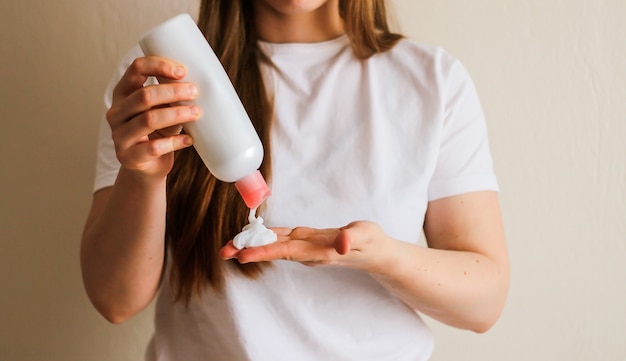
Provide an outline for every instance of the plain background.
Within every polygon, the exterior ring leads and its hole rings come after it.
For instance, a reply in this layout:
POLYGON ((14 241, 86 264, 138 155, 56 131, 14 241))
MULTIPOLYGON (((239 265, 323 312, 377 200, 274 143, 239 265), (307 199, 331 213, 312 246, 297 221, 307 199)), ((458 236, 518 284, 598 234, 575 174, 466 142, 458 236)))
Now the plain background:
MULTIPOLYGON (((626 2, 622 0, 439 0, 433 1, 395 0, 397 24, 409 37, 446 48, 466 65, 475 80, 488 120, 490 141, 501 188, 501 198, 512 262, 512 284, 507 306, 498 324, 485 335, 451 329, 429 320, 438 341, 433 360, 626 360, 626 349, 626 115, 626 2)), ((197 1, 155 0, 57 1, 3 0, 0 4, 0 342, 0 361, 141 360, 152 329, 152 307, 122 326, 108 325, 89 304, 82 287, 78 258, 79 239, 90 202, 98 123, 103 113, 102 94, 116 62, 145 30, 182 11, 197 13, 197 1)))

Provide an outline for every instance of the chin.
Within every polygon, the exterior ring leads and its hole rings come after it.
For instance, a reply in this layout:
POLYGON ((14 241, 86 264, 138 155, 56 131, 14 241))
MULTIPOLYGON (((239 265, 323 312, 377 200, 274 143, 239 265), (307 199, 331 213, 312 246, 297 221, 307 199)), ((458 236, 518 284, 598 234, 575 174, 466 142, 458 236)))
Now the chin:
POLYGON ((303 14, 307 13, 312 12, 329 3, 337 2, 337 0, 254 0, 258 5, 265 6, 271 8, 275 11, 287 15, 292 15, 303 14))

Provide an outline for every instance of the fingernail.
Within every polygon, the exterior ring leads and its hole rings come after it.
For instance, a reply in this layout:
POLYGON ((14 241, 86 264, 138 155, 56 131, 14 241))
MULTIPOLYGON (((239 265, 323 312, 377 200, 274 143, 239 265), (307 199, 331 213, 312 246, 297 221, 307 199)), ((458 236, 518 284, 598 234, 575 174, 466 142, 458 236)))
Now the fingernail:
POLYGON ((193 97, 195 97, 198 93, 198 88, 194 85, 190 85, 188 88, 189 95, 193 97))
POLYGON ((197 116, 200 112, 199 107, 195 106, 192 106, 188 109, 190 109, 190 113, 195 116, 197 116))
POLYGON ((185 72, 185 70, 182 66, 178 66, 174 68, 174 74, 179 77, 183 76, 185 72))
POLYGON ((183 144, 188 146, 193 144, 193 138, 190 136, 184 136, 182 140, 183 144))

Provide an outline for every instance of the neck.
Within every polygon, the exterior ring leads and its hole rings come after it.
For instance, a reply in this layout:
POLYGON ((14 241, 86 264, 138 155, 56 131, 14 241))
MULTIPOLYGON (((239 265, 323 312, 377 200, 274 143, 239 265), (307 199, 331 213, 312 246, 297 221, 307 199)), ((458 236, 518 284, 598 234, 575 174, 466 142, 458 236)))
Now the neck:
POLYGON ((343 25, 343 21, 339 15, 338 0, 329 0, 315 10, 309 11, 288 10, 282 11, 271 6, 265 1, 253 1, 257 35, 260 40, 273 43, 309 43, 320 42, 330 40, 338 37, 345 33, 343 25))

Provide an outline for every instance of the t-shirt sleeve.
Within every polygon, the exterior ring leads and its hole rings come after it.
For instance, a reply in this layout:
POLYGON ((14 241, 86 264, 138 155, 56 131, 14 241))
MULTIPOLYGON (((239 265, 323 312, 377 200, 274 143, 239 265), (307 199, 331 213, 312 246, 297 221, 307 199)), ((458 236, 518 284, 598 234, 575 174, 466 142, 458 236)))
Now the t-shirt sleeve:
POLYGON ((493 170, 493 164, 489 147, 485 117, 474 85, 466 69, 458 60, 453 60, 443 88, 443 98, 444 116, 438 156, 434 172, 429 185, 428 194, 429 200, 433 200, 464 193, 487 190, 498 190, 497 180, 493 170))
POLYGON ((118 65, 114 74, 105 91, 104 98, 104 107, 101 118, 98 139, 95 176, 93 190, 95 192, 103 188, 110 187, 114 184, 121 165, 118 160, 115 151, 115 147, 112 139, 110 127, 104 115, 105 111, 111 107, 113 90, 115 86, 133 60, 143 54, 140 48, 136 46, 128 52, 118 65))

